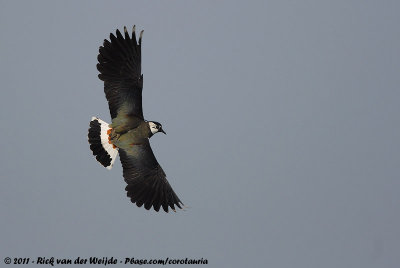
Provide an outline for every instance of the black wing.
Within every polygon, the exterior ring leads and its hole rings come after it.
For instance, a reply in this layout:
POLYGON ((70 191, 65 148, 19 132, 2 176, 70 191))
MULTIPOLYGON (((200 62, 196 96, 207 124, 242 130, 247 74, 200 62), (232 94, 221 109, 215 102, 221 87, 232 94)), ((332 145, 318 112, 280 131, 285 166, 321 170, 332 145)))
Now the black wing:
POLYGON ((141 39, 143 31, 140 33, 139 42, 136 42, 135 27, 133 27, 131 39, 128 33, 126 27, 124 27, 124 37, 118 29, 115 36, 110 33, 110 41, 104 40, 103 45, 99 49, 97 69, 101 73, 97 76, 104 82, 104 90, 107 98, 112 119, 116 118, 118 113, 122 111, 125 115, 134 116, 143 119, 142 102, 142 97, 143 77, 141 73, 141 39))
POLYGON ((175 205, 180 208, 183 204, 177 196, 168 182, 166 178, 166 175, 156 159, 148 141, 146 143, 139 145, 133 145, 129 150, 119 149, 121 163, 123 168, 123 177, 128 185, 126 186, 127 196, 140 208, 143 204, 145 209, 149 210, 153 205, 154 211, 159 211, 160 207, 162 206, 165 212, 168 212, 168 206, 175 210, 175 205))

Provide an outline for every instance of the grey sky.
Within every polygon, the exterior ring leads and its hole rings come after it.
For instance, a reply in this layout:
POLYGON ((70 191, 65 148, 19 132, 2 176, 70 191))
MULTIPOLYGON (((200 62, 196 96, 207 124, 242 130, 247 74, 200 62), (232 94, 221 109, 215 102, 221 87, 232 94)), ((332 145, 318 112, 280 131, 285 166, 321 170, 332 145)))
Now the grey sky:
POLYGON ((145 258, 207 258, 211 267, 398 267, 400 260, 400 119, 400 54, 399 1, 114 1, 113 1, 0 1, 0 79, 2 83, 0 99, 1 147, 0 162, 1 264, 4 257, 36 257, 40 256, 73 257, 105 256, 145 258), (144 118, 161 122, 168 135, 157 135, 151 139, 153 149, 176 193, 191 208, 183 212, 165 214, 138 208, 126 197, 119 159, 112 172, 102 168, 91 154, 86 136, 90 117, 97 116, 109 123, 110 115, 96 67, 98 48, 110 32, 134 25, 145 30, 142 53, 144 81, 144 118))

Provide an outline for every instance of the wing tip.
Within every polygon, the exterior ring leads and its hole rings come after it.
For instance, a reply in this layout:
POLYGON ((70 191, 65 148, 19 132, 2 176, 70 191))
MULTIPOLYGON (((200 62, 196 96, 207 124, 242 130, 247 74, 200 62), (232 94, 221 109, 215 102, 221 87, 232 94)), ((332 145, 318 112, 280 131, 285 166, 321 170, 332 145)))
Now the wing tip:
POLYGON ((142 38, 143 36, 144 30, 143 29, 140 33, 139 40, 139 44, 140 46, 142 42, 142 38))
POLYGON ((143 206, 146 210, 150 210, 153 208, 154 212, 158 212, 162 210, 167 213, 171 210, 176 213, 179 210, 186 211, 189 207, 183 204, 183 202, 175 200, 175 201, 170 200, 166 200, 160 203, 155 203, 154 200, 154 196, 149 199, 143 199, 143 198, 142 194, 135 194, 132 190, 129 183, 125 189, 127 192, 127 196, 134 205, 135 203, 137 207, 141 207, 143 206))

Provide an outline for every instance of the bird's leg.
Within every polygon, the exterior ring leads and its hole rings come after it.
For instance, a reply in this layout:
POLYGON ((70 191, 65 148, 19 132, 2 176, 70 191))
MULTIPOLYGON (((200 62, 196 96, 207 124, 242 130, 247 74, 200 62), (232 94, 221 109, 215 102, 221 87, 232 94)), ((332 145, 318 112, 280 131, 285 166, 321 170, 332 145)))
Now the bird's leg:
POLYGON ((113 144, 114 148, 115 148, 114 144, 113 143, 113 141, 118 140, 120 136, 120 134, 115 132, 115 130, 111 128, 107 131, 108 136, 108 140, 109 144, 112 144, 113 144))

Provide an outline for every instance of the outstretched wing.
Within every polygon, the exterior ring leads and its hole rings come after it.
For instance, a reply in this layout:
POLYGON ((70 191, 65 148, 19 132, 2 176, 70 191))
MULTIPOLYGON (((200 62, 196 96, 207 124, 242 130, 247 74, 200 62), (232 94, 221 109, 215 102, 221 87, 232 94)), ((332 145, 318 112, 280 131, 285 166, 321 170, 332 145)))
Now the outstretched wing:
POLYGON ((110 33, 110 41, 104 40, 103 45, 99 49, 97 69, 101 73, 97 76, 104 82, 104 90, 107 98, 112 119, 116 118, 118 113, 143 119, 142 102, 142 97, 143 77, 141 74, 141 39, 143 31, 140 34, 139 41, 137 44, 134 25, 132 32, 132 37, 131 39, 125 26, 124 29, 124 37, 118 29, 115 36, 110 33))
POLYGON ((175 210, 175 205, 180 208, 183 204, 177 196, 168 182, 166 178, 166 175, 156 159, 151 148, 148 139, 144 144, 134 145, 129 149, 126 150, 122 149, 119 150, 121 163, 123 168, 123 177, 128 185, 126 186, 127 196, 140 208, 143 204, 145 209, 149 210, 153 205, 154 211, 159 211, 161 205, 165 212, 168 212, 168 206, 175 210))

